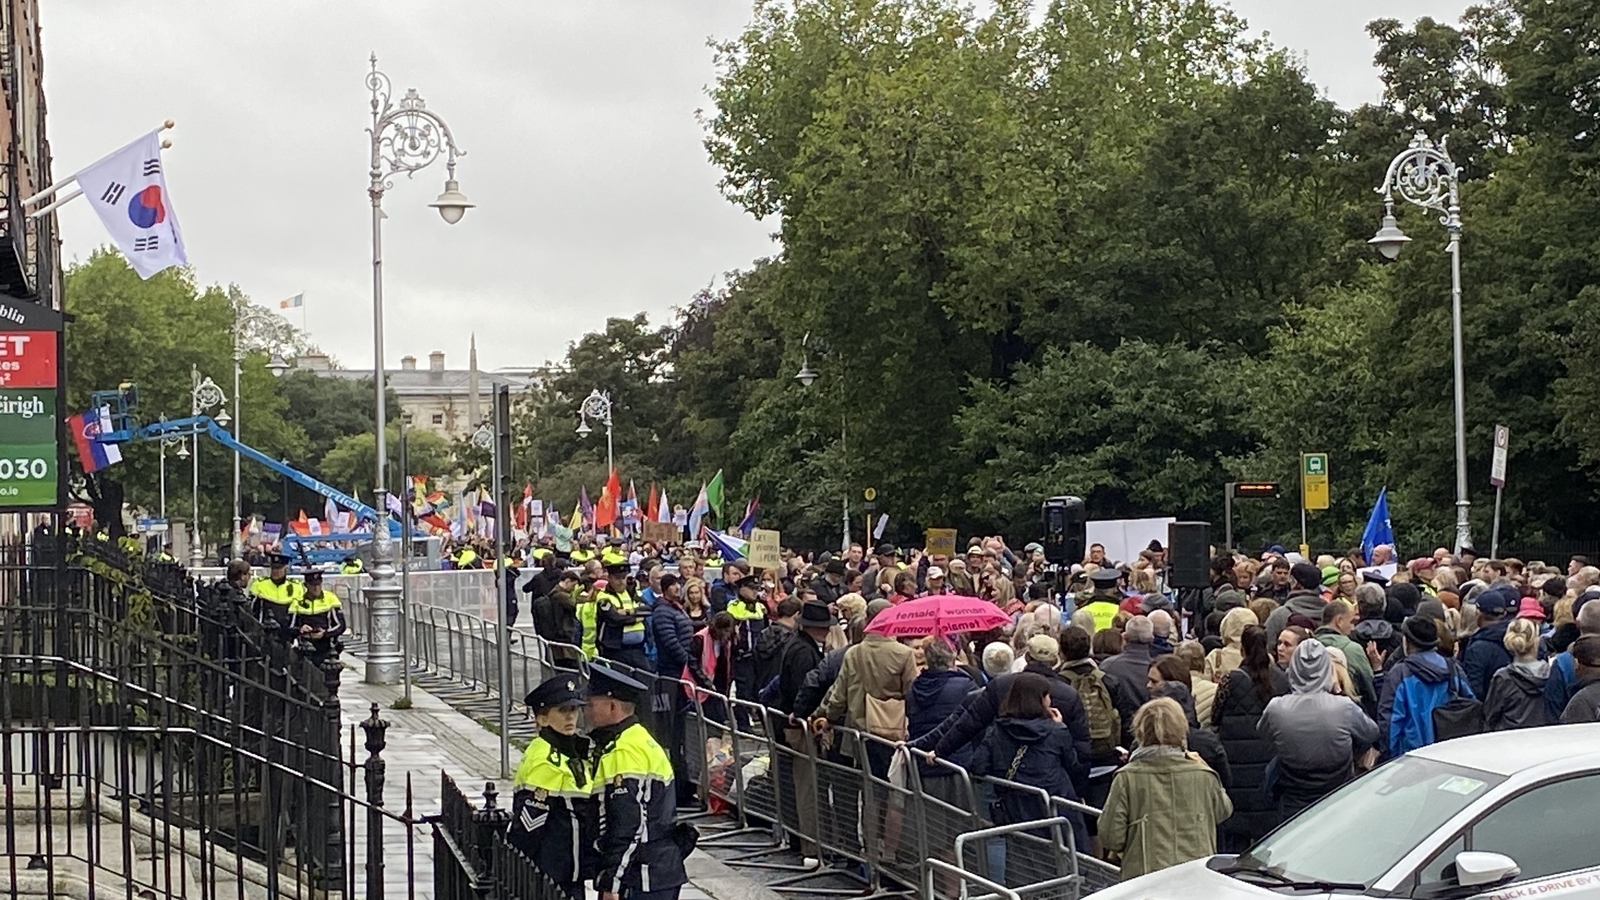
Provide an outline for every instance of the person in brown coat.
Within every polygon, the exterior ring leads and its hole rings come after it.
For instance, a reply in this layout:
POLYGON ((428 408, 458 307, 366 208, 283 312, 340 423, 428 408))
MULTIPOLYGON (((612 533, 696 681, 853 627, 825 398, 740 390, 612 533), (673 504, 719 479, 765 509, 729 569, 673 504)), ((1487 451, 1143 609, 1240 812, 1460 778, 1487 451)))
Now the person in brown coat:
MULTIPOLYGON (((839 677, 830 689, 817 713, 819 729, 826 728, 830 722, 842 721, 848 727, 893 742, 906 740, 905 700, 919 672, 912 649, 895 639, 868 630, 860 641, 845 652, 839 677)), ((874 775, 885 778, 892 756, 892 745, 879 741, 868 741, 866 753, 874 775)), ((891 606, 887 600, 878 599, 869 604, 866 613, 867 627, 877 615, 891 606)))

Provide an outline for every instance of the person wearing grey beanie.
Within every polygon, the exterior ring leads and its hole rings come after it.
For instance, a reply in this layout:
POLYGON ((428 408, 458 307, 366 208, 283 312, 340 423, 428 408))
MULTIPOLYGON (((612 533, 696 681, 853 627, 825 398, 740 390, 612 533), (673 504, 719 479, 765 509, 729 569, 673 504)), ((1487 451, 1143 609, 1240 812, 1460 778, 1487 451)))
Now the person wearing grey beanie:
POLYGON ((1318 641, 1300 641, 1289 661, 1288 672, 1291 694, 1271 699, 1263 713, 1257 730, 1274 745, 1275 769, 1268 774, 1265 791, 1278 802, 1280 821, 1289 818, 1345 783, 1355 774, 1355 761, 1378 743, 1378 727, 1351 698, 1330 693, 1336 682, 1330 650, 1318 641))

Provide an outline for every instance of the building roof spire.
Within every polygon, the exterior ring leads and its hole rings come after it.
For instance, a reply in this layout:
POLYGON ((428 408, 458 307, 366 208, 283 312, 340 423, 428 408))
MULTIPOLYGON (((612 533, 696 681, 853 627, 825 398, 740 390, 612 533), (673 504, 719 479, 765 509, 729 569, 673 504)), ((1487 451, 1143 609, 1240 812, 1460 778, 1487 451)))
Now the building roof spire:
POLYGON ((479 372, 475 340, 475 331, 469 338, 468 411, 470 427, 475 427, 484 420, 481 409, 480 396, 479 372))

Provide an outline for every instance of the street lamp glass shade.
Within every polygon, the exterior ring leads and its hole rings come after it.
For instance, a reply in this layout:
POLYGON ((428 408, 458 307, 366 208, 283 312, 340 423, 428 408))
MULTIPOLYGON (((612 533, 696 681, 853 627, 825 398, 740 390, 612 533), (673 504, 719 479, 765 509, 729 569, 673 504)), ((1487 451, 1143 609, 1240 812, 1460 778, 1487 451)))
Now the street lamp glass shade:
POLYGON ((185 459, 189 457, 190 453, 186 443, 184 444, 180 444, 175 454, 179 459, 185 459))
POLYGON ((282 377, 288 370, 290 366, 283 356, 277 353, 273 353, 270 358, 266 366, 269 371, 275 377, 282 377))
POLYGON ((231 423, 232 417, 224 409, 215 419, 217 424, 225 427, 231 423))
POLYGON ((802 364, 802 369, 793 377, 804 386, 808 387, 819 377, 819 373, 811 368, 807 362, 802 364))
POLYGON ((475 206, 459 189, 458 182, 452 178, 445 182, 445 189, 430 206, 437 209, 446 223, 453 225, 460 221, 467 210, 475 206))
POLYGON ((1373 246, 1388 260, 1396 259, 1404 245, 1412 240, 1398 227, 1395 217, 1391 214, 1386 214, 1381 221, 1380 228, 1368 243, 1373 246))
POLYGON ((581 423, 575 431, 577 435, 585 437, 591 433, 592 429, 587 424, 587 420, 579 422, 581 423))

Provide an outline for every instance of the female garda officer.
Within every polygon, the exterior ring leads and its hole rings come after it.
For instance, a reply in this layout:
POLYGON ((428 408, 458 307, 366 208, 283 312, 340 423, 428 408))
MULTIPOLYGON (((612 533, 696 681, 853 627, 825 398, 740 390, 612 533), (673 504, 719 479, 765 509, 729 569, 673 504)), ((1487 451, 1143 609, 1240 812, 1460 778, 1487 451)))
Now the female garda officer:
POLYGON ((527 695, 525 702, 533 712, 540 732, 527 748, 516 773, 512 815, 507 839, 574 899, 583 897, 583 881, 594 876, 598 866, 595 844, 599 829, 599 804, 592 790, 593 767, 589 759, 590 741, 578 734, 579 714, 585 702, 577 674, 560 674, 545 680, 527 695))

